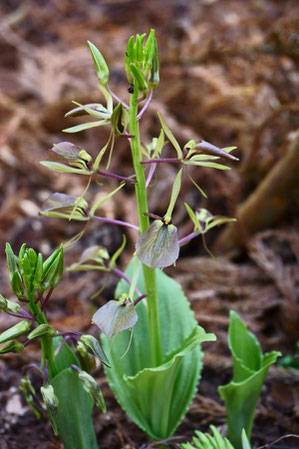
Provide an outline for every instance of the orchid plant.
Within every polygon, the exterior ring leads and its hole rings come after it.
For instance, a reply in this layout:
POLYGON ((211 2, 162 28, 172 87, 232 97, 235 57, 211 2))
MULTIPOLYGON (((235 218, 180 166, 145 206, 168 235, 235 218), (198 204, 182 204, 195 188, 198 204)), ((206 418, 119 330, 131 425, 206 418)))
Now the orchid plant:
MULTIPOLYGON (((155 91, 160 81, 158 48, 154 29, 149 34, 130 36, 125 53, 125 69, 128 82, 128 101, 117 96, 109 87, 109 68, 103 56, 93 43, 88 42, 98 77, 100 91, 105 103, 76 104, 67 117, 87 116, 93 120, 64 129, 64 133, 74 133, 102 126, 110 127, 109 139, 94 158, 86 149, 67 141, 53 145, 46 160, 40 163, 54 172, 85 176, 87 180, 84 192, 77 197, 58 192, 51 195, 45 202, 41 215, 82 222, 82 230, 67 244, 73 244, 82 237, 89 222, 110 223, 136 230, 136 250, 126 271, 122 272, 117 265, 117 261, 126 244, 125 236, 121 246, 112 257, 102 245, 86 248, 78 262, 72 263, 71 270, 97 270, 105 273, 114 272, 120 279, 114 298, 109 301, 94 314, 92 321, 101 330, 101 343, 88 336, 79 336, 79 354, 90 351, 100 358, 112 389, 121 406, 136 423, 153 441, 169 438, 175 431, 188 409, 196 390, 202 367, 202 343, 216 340, 215 335, 206 332, 196 321, 187 299, 178 283, 164 273, 162 269, 175 263, 179 256, 180 248, 199 235, 203 237, 212 228, 234 220, 223 216, 214 216, 205 209, 194 210, 185 202, 186 212, 193 224, 192 233, 179 238, 173 215, 177 202, 182 200, 181 187, 183 177, 187 176, 203 196, 207 195, 191 176, 190 166, 226 170, 231 168, 224 163, 239 160, 231 154, 235 147, 219 148, 203 140, 198 142, 191 140, 181 146, 163 118, 158 114, 161 130, 147 145, 141 139, 139 124, 150 105, 155 91), (138 224, 106 217, 98 212, 103 204, 119 192, 127 184, 134 185, 138 224), (155 191, 152 181, 161 164, 173 164, 177 171, 173 184, 169 186, 169 204, 162 218, 148 208, 149 198, 155 191), (130 176, 110 172, 110 166, 119 139, 126 139, 131 150, 132 172, 130 176), (90 200, 89 187, 94 180, 101 185, 109 178, 115 182, 115 188, 98 200, 90 200), (172 149, 175 157, 165 157, 166 146, 172 149)), ((40 293, 28 300, 32 306, 29 324, 54 335, 42 334, 42 341, 57 341, 57 358, 64 351, 61 362, 55 364, 55 348, 47 342, 41 369, 46 373, 46 386, 41 390, 55 431, 57 422, 66 449, 92 449, 96 446, 94 433, 88 432, 89 437, 83 438, 84 429, 79 422, 83 413, 85 422, 90 415, 94 401, 104 409, 97 388, 77 356, 71 349, 56 338, 65 338, 47 325, 42 310, 47 300, 40 293), (72 421, 65 409, 73 407, 72 402, 77 400, 76 411, 84 401, 88 411, 76 415, 76 424, 80 436, 71 437, 72 421), (65 396, 67 388, 78 388, 83 385, 77 396, 65 396), (38 301, 42 302, 40 309, 43 318, 39 322, 38 301), (84 398, 87 389, 89 397, 84 398)), ((15 267, 23 259, 11 256, 15 267)), ((13 280, 21 285, 17 274, 13 280)), ((42 285, 44 274, 39 274, 42 285)), ((38 287, 38 292, 42 292, 43 287, 38 287)), ((34 338, 39 337, 34 329, 34 338)), ((32 390, 28 385, 29 397, 32 390)), ((40 264, 40 256, 35 256, 40 264)))

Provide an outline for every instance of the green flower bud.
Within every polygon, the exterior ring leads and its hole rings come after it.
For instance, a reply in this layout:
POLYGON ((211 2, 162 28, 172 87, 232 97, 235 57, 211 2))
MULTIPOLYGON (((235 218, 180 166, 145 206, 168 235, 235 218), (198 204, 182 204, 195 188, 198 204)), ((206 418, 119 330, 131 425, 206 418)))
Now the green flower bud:
POLYGON ((80 370, 78 370, 78 374, 79 378, 81 381, 85 390, 92 396, 95 402, 96 406, 97 406, 101 409, 103 413, 106 413, 106 406, 104 400, 103 395, 99 386, 94 378, 90 375, 84 371, 80 370))
POLYGON ((131 64, 130 67, 132 73, 136 82, 138 90, 143 93, 145 94, 148 90, 148 85, 144 74, 141 70, 140 68, 133 64, 131 64))
POLYGON ((101 346, 100 342, 93 336, 88 334, 87 334, 80 336, 80 341, 88 348, 89 348, 96 357, 103 363, 107 366, 110 367, 109 361, 101 346))
POLYGON ((18 313, 21 309, 20 305, 14 302, 3 297, 4 296, 0 294, 0 310, 2 310, 5 312, 7 312, 18 313))
POLYGON ((54 389, 52 385, 48 385, 46 386, 42 386, 41 388, 41 392, 43 400, 46 406, 47 411, 55 436, 59 435, 58 434, 57 424, 56 420, 57 416, 57 412, 59 401, 57 397, 54 392, 54 389))
POLYGON ((24 349, 24 345, 15 340, 11 340, 2 346, 2 348, 0 348, 0 354, 11 353, 19 353, 23 351, 24 349))
POLYGON ((42 280, 43 288, 46 289, 49 287, 53 289, 56 288, 63 274, 63 266, 64 268, 63 259, 63 245, 61 245, 43 264, 43 275, 42 280))
POLYGON ((5 331, 0 335, 0 343, 3 343, 7 341, 12 340, 15 338, 28 332, 32 325, 32 323, 28 321, 23 320, 18 323, 5 331))
POLYGON ((100 51, 98 50, 96 46, 89 41, 87 41, 93 58, 94 64, 96 68, 97 74, 99 81, 102 85, 107 85, 107 84, 109 80, 109 70, 106 62, 100 51))
POLYGON ((30 407, 34 413, 37 418, 39 419, 41 415, 39 411, 35 405, 36 402, 37 404, 37 396, 31 381, 28 376, 24 376, 21 380, 19 389, 27 403, 30 407))
POLYGON ((48 324, 45 323, 40 325, 36 328, 28 335, 28 339, 32 339, 44 336, 54 337, 56 335, 57 331, 52 327, 48 324))
POLYGON ((22 283, 22 278, 19 272, 16 270, 13 274, 11 280, 11 286, 12 290, 20 301, 22 301, 24 298, 24 291, 22 283))

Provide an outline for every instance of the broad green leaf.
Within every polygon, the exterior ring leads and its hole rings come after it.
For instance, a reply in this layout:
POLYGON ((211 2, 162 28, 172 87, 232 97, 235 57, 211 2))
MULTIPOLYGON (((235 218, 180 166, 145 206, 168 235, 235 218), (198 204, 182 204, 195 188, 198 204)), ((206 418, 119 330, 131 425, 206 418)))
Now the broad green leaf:
POLYGON ((58 429, 60 435, 65 449, 98 449, 97 441, 92 420, 92 413, 94 402, 91 396, 85 390, 76 372, 71 368, 67 368, 62 371, 52 379, 51 384, 52 384, 56 395, 59 401, 56 418, 58 429))
POLYGON ((136 245, 136 252, 139 259, 143 263, 151 268, 163 268, 173 264, 177 260, 179 253, 179 246, 177 232, 177 228, 172 224, 168 225, 164 224, 162 220, 155 220, 145 232, 138 238, 136 245))
POLYGON ((226 405, 228 430, 229 438, 236 449, 242 449, 242 441, 241 434, 243 428, 250 439, 254 419, 254 415, 263 384, 269 368, 276 360, 280 353, 275 351, 263 355, 258 341, 254 335, 248 330, 240 318, 235 312, 231 311, 231 321, 229 331, 229 345, 233 358, 233 380, 228 384, 218 388, 219 393, 226 405))
MULTIPOLYGON (((185 343, 197 324, 195 320, 189 304, 179 285, 160 270, 156 270, 158 289, 160 326, 163 361, 161 365, 168 364, 168 376, 165 376, 165 371, 151 365, 151 355, 146 304, 142 301, 137 304, 138 321, 134 328, 134 333, 130 349, 125 357, 121 359, 128 346, 130 338, 130 331, 125 331, 118 335, 112 346, 109 357, 111 364, 111 369, 105 369, 110 385, 114 392, 118 401, 131 418, 153 439, 162 439, 171 435, 185 414, 196 391, 202 365, 201 361, 202 357, 199 345, 183 357, 178 355, 185 343), (154 375, 151 370, 143 374, 146 380, 145 390, 142 394, 151 397, 151 401, 140 404, 138 397, 139 387, 139 377, 146 368, 155 368, 154 375), (168 411, 155 405, 155 401, 160 401, 169 387, 173 375, 176 379, 173 393, 169 399, 169 406, 168 411), (153 375, 153 384, 147 379, 153 375), (133 380, 136 376, 136 387, 133 380), (174 356, 174 361, 169 360, 174 356), (167 427, 167 435, 164 433, 167 427), (156 394, 151 396, 151 392, 156 394)), ((116 291, 117 296, 128 292, 130 288, 125 281, 121 281, 116 291)), ((137 285, 141 292, 145 293, 143 277, 141 274, 137 285)), ((134 259, 126 273, 130 279, 133 273, 135 264, 134 259)), ((108 351, 109 345, 108 339, 103 335, 104 348, 108 351)))
POLYGON ((182 151, 179 144, 173 134, 168 127, 165 122, 162 118, 160 114, 158 112, 158 116, 161 123, 163 129, 166 135, 175 149, 177 153, 178 159, 181 160, 183 156, 182 151))
MULTIPOLYGON (((68 368, 73 364, 79 366, 77 367, 81 367, 80 364, 79 360, 74 352, 67 343, 64 343, 60 349, 58 353, 55 358, 57 369, 59 373, 67 368, 68 368)), ((54 337, 53 340, 53 344, 55 351, 59 347, 63 339, 63 338, 59 336, 60 337, 54 337)))

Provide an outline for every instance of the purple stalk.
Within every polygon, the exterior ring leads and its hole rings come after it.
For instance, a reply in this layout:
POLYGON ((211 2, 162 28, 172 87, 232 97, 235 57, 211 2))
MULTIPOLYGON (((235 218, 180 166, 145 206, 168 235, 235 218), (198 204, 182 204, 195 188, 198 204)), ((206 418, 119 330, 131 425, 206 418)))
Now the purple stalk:
POLYGON ((111 90, 108 86, 107 89, 108 87, 108 91, 113 98, 117 101, 122 104, 125 109, 130 110, 129 105, 128 105, 123 101, 113 92, 111 90))
MULTIPOLYGON (((131 281, 122 271, 117 268, 115 268, 111 271, 113 272, 121 278, 125 280, 129 285, 131 285, 131 281)), ((136 293, 140 296, 142 296, 142 294, 140 290, 136 287, 135 288, 136 293)))
POLYGON ((121 180, 127 182, 136 183, 136 180, 130 178, 115 174, 99 170, 98 169, 97 174, 108 177, 115 179, 121 180))
POLYGON ((148 294, 144 294, 140 296, 134 301, 134 306, 135 306, 143 299, 148 296, 148 294))
POLYGON ((119 220, 106 218, 104 217, 94 216, 93 218, 101 222, 103 222, 118 225, 125 226, 139 231, 139 227, 128 222, 123 221, 119 220))
POLYGON ((65 332, 60 332, 54 335, 57 336, 70 336, 68 337, 75 336, 79 336, 80 338, 81 334, 81 333, 77 331, 63 331, 65 332))
POLYGON ((157 165, 156 163, 153 163, 150 168, 146 181, 146 188, 148 188, 152 179, 153 176, 156 169, 157 165))
POLYGON ((153 91, 151 90, 147 100, 145 104, 141 110, 138 114, 136 118, 137 118, 138 121, 141 118, 148 108, 152 100, 153 95, 153 91))
POLYGON ((34 363, 30 363, 30 364, 26 366, 22 369, 22 373, 25 375, 27 375, 28 371, 32 370, 33 369, 37 371, 40 375, 41 375, 45 374, 43 372, 38 365, 34 363))
MULTIPOLYGON (((68 336, 65 336, 58 346, 55 351, 55 355, 56 357, 61 350, 64 344, 68 342, 68 340, 70 340, 76 342, 78 341, 73 337, 66 335, 68 336)), ((58 335, 57 333, 56 335, 58 335)))
POLYGON ((180 246, 181 246, 188 242, 199 235, 200 233, 197 231, 191 233, 179 240, 179 242, 178 242, 180 246))
POLYGON ((159 159, 151 159, 144 161, 141 162, 141 164, 146 164, 161 163, 166 162, 171 163, 175 163, 181 161, 177 158, 163 158, 159 159))
POLYGON ((44 310, 47 305, 47 303, 48 303, 51 296, 54 290, 54 288, 51 288, 48 293, 46 297, 42 302, 41 300, 41 310, 44 311, 44 310))
POLYGON ((11 312, 7 313, 11 316, 18 318, 24 319, 29 321, 33 321, 34 319, 34 317, 25 311, 21 311, 20 314, 15 313, 11 312))

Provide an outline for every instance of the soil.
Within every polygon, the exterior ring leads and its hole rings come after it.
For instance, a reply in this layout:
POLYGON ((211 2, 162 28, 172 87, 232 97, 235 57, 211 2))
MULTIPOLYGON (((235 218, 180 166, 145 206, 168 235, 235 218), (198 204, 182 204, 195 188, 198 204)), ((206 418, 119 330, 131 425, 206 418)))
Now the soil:
MULTIPOLYGON (((149 2, 133 0, 82 1, 60 0, 7 0, 0 3, 0 236, 1 259, 0 282, 2 295, 11 297, 3 246, 8 240, 16 251, 23 242, 46 254, 81 230, 82 225, 55 219, 39 218, 38 213, 45 199, 56 191, 80 196, 86 185, 75 176, 54 174, 39 164, 53 144, 66 139, 61 130, 78 123, 78 119, 65 119, 64 114, 72 108, 72 99, 82 103, 100 102, 96 78, 86 40, 94 42, 102 51, 110 65, 111 87, 119 96, 126 98, 128 85, 122 71, 125 44, 130 35, 156 29, 161 61, 161 82, 142 124, 142 139, 147 143, 160 132, 155 111, 159 110, 182 145, 191 139, 203 139, 222 147, 237 145, 240 162, 231 164, 232 170, 223 172, 204 169, 190 173, 208 195, 206 200, 184 177, 181 191, 192 208, 203 207, 216 214, 239 217, 238 224, 225 233, 220 228, 207 234, 207 244, 217 257, 215 261, 207 256, 200 238, 183 248, 177 266, 166 270, 182 285, 200 325, 217 336, 217 342, 204 344, 204 366, 198 391, 189 411, 172 439, 166 442, 167 447, 178 448, 181 441, 191 441, 194 429, 207 430, 212 423, 225 433, 225 408, 216 390, 231 379, 232 364, 227 342, 230 309, 237 311, 258 338, 264 351, 279 350, 284 355, 295 355, 298 336, 299 247, 298 218, 298 150, 294 161, 280 177, 281 164, 298 138, 298 37, 299 9, 297 1, 251 0, 242 2, 235 0, 153 0, 149 2), (253 205, 266 204, 264 213, 251 211, 250 219, 242 220, 244 208, 253 205), (265 203, 262 198, 272 170, 279 171, 265 203)), ((29 345, 21 355, 5 355, 0 358, 0 449, 45 449, 62 448, 59 438, 55 438, 46 417, 37 420, 19 393, 18 387, 25 365, 41 360, 38 346, 29 345)), ((269 447, 280 449, 298 447, 299 387, 299 370, 275 366, 270 368, 256 413, 252 442, 254 448, 269 447)), ((48 317, 52 325, 59 330, 95 331, 90 326, 90 313, 112 297, 117 280, 111 275, 104 290, 92 303, 89 297, 103 285, 104 278, 95 272, 79 273, 66 272, 51 301, 48 317)), ((106 381, 102 368, 98 366, 93 373, 103 389, 108 411, 105 415, 95 410, 94 422, 101 449, 147 449, 155 447, 118 406, 106 381)), ((66 267, 74 262, 86 247, 100 243, 112 253, 120 246, 123 232, 121 228, 95 224, 88 227, 82 239, 65 253, 66 267)), ((150 198, 150 211, 162 216, 169 201, 169 181, 176 174, 173 166, 162 165, 155 180, 156 195, 150 198)), ((101 212, 112 218, 134 222, 133 190, 126 186, 101 212)), ((105 144, 107 133, 103 128, 95 128, 68 138, 94 154, 105 144)), ((130 177, 130 156, 126 140, 119 139, 110 170, 130 177)), ((173 219, 182 236, 192 231, 183 202, 176 207, 173 219)), ((135 230, 127 231, 128 249, 122 256, 120 266, 125 268, 136 239, 135 230)), ((0 313, 0 333, 16 321, 0 313)), ((91 185, 91 193, 97 195, 98 185, 91 185)), ((115 187, 112 181, 106 189, 115 187)))

